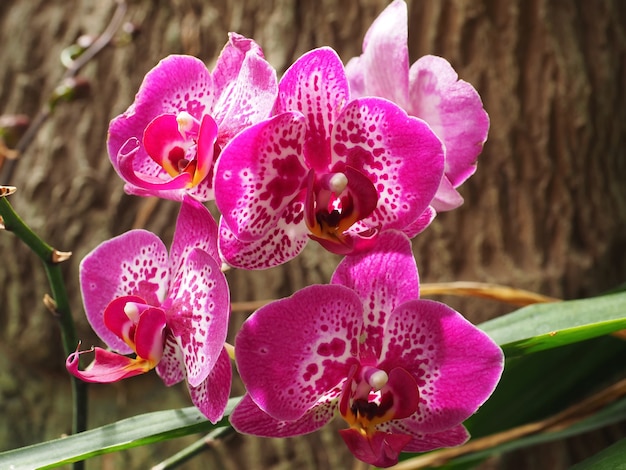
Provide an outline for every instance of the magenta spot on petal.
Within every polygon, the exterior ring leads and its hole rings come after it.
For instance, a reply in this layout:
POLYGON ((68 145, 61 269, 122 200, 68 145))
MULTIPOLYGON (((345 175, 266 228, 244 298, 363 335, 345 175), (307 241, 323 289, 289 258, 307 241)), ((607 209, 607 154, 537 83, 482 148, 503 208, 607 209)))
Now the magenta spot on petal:
POLYGON ((344 341, 338 338, 334 338, 330 343, 323 343, 318 346, 317 353, 322 356, 328 356, 339 357, 344 353, 346 345, 344 341))

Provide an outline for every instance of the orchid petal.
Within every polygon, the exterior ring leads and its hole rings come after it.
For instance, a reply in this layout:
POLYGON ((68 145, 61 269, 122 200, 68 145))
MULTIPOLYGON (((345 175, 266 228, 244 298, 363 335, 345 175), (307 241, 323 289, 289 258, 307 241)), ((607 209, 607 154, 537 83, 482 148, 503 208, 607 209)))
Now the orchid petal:
POLYGON ((309 237, 317 242, 328 251, 334 254, 344 256, 366 251, 375 246, 376 242, 376 238, 378 234, 378 230, 369 229, 367 233, 351 233, 351 230, 344 232, 344 240, 341 244, 324 237, 320 237, 310 234, 309 237))
POLYGON ((364 98, 351 101, 335 122, 332 137, 333 162, 348 165, 368 176, 379 193, 378 206, 372 214, 362 221, 372 228, 380 226, 384 229, 401 229, 415 220, 428 206, 435 194, 442 178, 444 166, 444 155, 441 142, 424 121, 409 116, 395 104, 381 98, 364 98))
POLYGON ((353 292, 343 286, 327 285, 313 285, 298 291, 291 297, 273 302, 259 309, 248 318, 238 333, 235 346, 238 369, 247 391, 262 410, 279 420, 295 420, 301 418, 312 405, 324 394, 335 387, 347 377, 348 370, 357 353, 359 336, 362 323, 362 309, 360 300, 353 292))
POLYGON ((417 410, 419 403, 419 392, 416 381, 412 375, 403 368, 397 367, 391 370, 388 375, 388 382, 382 390, 383 393, 391 393, 393 397, 393 419, 403 419, 413 414, 417 410))
POLYGON ((424 56, 412 65, 409 72, 410 102, 407 112, 426 121, 446 145, 446 168, 445 173, 452 186, 456 188, 475 172, 477 158, 487 137, 489 126, 489 118, 483 107, 480 97, 472 85, 462 80, 458 80, 458 76, 450 64, 443 58, 434 56, 424 56))
POLYGON ((384 468, 397 464, 399 454, 411 440, 411 436, 400 434, 395 434, 380 432, 376 432, 370 436, 365 436, 355 429, 352 428, 339 431, 346 445, 356 458, 371 465, 384 468))
POLYGON ((414 300, 402 304, 393 311, 387 323, 379 367, 393 366, 401 367, 411 373, 417 381, 420 394, 420 406, 416 413, 405 419, 413 421, 412 430, 424 433, 439 432, 456 425, 471 416, 493 391, 500 377, 503 367, 503 355, 501 349, 484 333, 469 322, 460 314, 444 304, 427 300, 414 300))
POLYGON ((186 157, 187 148, 193 143, 182 136, 178 128, 177 114, 161 114, 151 121, 147 126, 143 134, 143 143, 146 151, 150 157, 172 177, 177 176, 180 172, 178 163, 186 157))
POLYGON ((162 379, 166 386, 170 386, 180 382, 186 377, 186 371, 184 361, 184 357, 180 347, 176 339, 171 334, 167 334, 164 341, 162 357, 156 367, 156 371, 159 376, 162 379))
POLYGON ((174 197, 169 196, 168 198, 178 200, 183 196, 179 195, 181 190, 187 187, 191 184, 192 176, 188 173, 184 172, 174 177, 169 176, 160 166, 154 164, 159 170, 155 172, 158 176, 142 173, 137 173, 134 167, 135 158, 140 152, 141 147, 139 145, 133 146, 132 138, 120 151, 117 162, 117 168, 120 175, 126 182, 126 191, 131 194, 144 195, 158 195, 164 197, 163 195, 169 192, 174 194, 174 197))
POLYGON ((434 198, 431 203, 434 209, 440 212, 449 211, 461 206, 465 200, 463 198, 459 193, 452 185, 450 181, 445 174, 441 181, 440 185, 434 198))
POLYGON ((232 372, 230 360, 225 348, 222 349, 217 361, 207 377, 199 385, 195 386, 189 385, 190 396, 195 406, 214 424, 218 422, 223 416, 227 405, 230 392, 230 386, 232 378, 232 372))
POLYGON ((410 238, 414 237, 420 233, 432 223, 437 214, 436 210, 432 206, 428 206, 424 211, 417 219, 407 226, 402 229, 402 232, 406 234, 410 238))
POLYGON ((277 82, 276 73, 272 66, 264 59, 261 48, 252 40, 235 33, 229 33, 229 41, 222 51, 217 61, 213 74, 218 100, 214 108, 214 118, 220 128, 219 145, 224 145, 242 130, 269 116, 277 94, 277 82))
POLYGON ((145 301, 141 297, 130 295, 116 298, 107 305, 103 313, 103 321, 105 326, 118 337, 122 339, 130 347, 135 350, 134 338, 135 334, 134 332, 139 316, 139 312, 137 312, 137 318, 133 319, 125 312, 127 303, 136 304, 145 304, 145 301))
POLYGON ((356 93, 352 98, 361 97, 367 95, 385 97, 404 107, 407 102, 408 94, 408 73, 409 69, 407 40, 408 36, 407 19, 407 7, 405 2, 401 0, 396 0, 389 5, 374 21, 366 33, 363 43, 363 53, 360 57, 349 62, 346 68, 346 73, 350 81, 352 91, 356 93))
POLYGON ((410 419, 398 420, 390 421, 379 426, 382 429, 394 434, 403 434, 412 436, 412 440, 403 447, 403 452, 426 452, 445 447, 453 447, 461 445, 468 441, 470 436, 466 428, 461 423, 443 431, 430 433, 422 433, 418 431, 414 431, 415 426, 415 422, 410 419))
POLYGON ((80 265, 80 282, 83 301, 88 321, 98 336, 111 348, 125 355, 133 351, 128 345, 106 326, 102 315, 112 299, 124 296, 135 295, 143 299, 149 305, 159 305, 165 298, 169 281, 167 271, 167 250, 159 238, 152 233, 144 230, 132 230, 124 234, 102 243, 84 258, 80 265))
POLYGON ((197 165, 192 184, 195 186, 206 180, 209 185, 212 186, 214 161, 216 157, 215 152, 215 147, 218 135, 218 126, 212 117, 208 114, 203 116, 200 127, 197 140, 197 165))
POLYGON ((363 57, 353 57, 345 64, 345 70, 346 76, 349 82, 350 95, 352 99, 367 96, 365 85, 365 69, 363 65, 363 57))
POLYGON ((219 247, 222 258, 232 267, 250 270, 265 269, 282 264, 298 255, 304 248, 308 240, 308 230, 303 221, 303 203, 296 201, 284 210, 281 218, 276 225, 268 229, 267 233, 260 239, 250 242, 244 242, 237 239, 222 217, 220 221, 219 232, 219 247))
POLYGON ((311 433, 321 428, 332 419, 337 407, 335 399, 324 401, 306 411, 300 419, 287 421, 275 419, 260 409, 247 393, 233 411, 230 417, 230 423, 238 432, 248 434, 265 437, 289 437, 311 433))
POLYGON ((92 349, 95 351, 95 359, 83 372, 78 369, 80 355, 92 351, 77 351, 69 355, 66 361, 66 369, 73 375, 86 382, 97 383, 109 383, 145 373, 153 367, 153 364, 141 358, 135 359, 96 347, 92 349))
MULTIPOLYGON (((117 168, 117 157, 120 150, 130 137, 140 138, 148 124, 157 116, 166 113, 177 114, 183 111, 187 112, 199 121, 204 114, 210 114, 215 99, 212 78, 204 63, 195 57, 180 55, 171 55, 164 59, 146 74, 133 103, 126 112, 112 120, 109 127, 108 150, 113 165, 117 168)), ((154 168, 159 166, 149 156, 143 147, 137 151, 135 168, 142 174, 154 175, 154 168)))
POLYGON ((407 443, 403 450, 405 452, 426 452, 445 447, 453 447, 461 445, 468 441, 470 436, 463 424, 459 424, 443 431, 430 433, 421 432, 412 419, 403 419, 401 420, 394 420, 378 425, 377 429, 387 433, 408 435, 412 437, 411 441, 407 443))
POLYGON ((176 223, 176 227, 169 255, 170 278, 173 278, 176 272, 180 270, 188 255, 193 249, 198 248, 206 252, 212 257, 218 261, 219 255, 217 244, 217 225, 213 217, 207 208, 194 198, 187 195, 184 196, 176 223))
POLYGON ((167 310, 168 324, 182 351, 189 384, 194 387, 198 386, 207 376, 218 359, 226 337, 230 309, 229 290, 220 266, 208 253, 196 248, 190 252, 172 282, 168 299, 172 306, 167 310))
POLYGON ((137 356, 147 360, 155 366, 160 361, 163 354, 164 346, 164 339, 166 324, 166 319, 165 312, 160 308, 152 308, 147 309, 140 315, 135 332, 135 341, 137 356))
POLYGON ((385 326, 393 309, 404 302, 418 298, 419 294, 419 279, 410 241, 405 235, 396 231, 388 231, 380 234, 377 243, 373 249, 363 254, 359 254, 344 258, 338 266, 331 279, 331 283, 344 286, 355 291, 361 300, 364 307, 365 331, 367 340, 361 345, 361 357, 379 358, 382 349, 385 326))
POLYGON ((266 234, 277 222, 285 208, 290 204, 306 183, 307 170, 302 159, 302 146, 306 130, 303 117, 297 113, 284 113, 245 130, 224 149, 216 165, 214 186, 216 194, 216 203, 223 217, 238 239, 247 242, 257 240, 266 234))
POLYGON ((349 98, 349 87, 341 61, 334 50, 326 46, 309 52, 300 57, 285 73, 279 84, 279 92, 274 111, 277 114, 288 111, 298 111, 306 117, 307 134, 304 149, 307 165, 317 171, 327 171, 331 159, 329 145, 332 125, 349 98))

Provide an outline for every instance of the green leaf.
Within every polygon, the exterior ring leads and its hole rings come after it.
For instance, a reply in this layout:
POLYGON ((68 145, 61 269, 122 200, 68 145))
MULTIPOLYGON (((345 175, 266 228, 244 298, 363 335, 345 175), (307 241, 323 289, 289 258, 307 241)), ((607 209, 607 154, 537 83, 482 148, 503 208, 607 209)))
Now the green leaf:
POLYGON ((493 338, 503 349, 507 357, 526 354, 582 341, 614 332, 626 328, 626 292, 587 299, 531 305, 504 316, 482 323, 479 327, 493 338))
POLYGON ((71 436, 0 453, 0 468, 22 469, 49 468, 86 459, 95 456, 201 432, 206 432, 229 424, 226 418, 241 398, 230 398, 223 420, 213 425, 194 407, 143 414, 71 436))
POLYGON ((572 467, 571 470, 626 470, 626 439, 622 439, 606 449, 592 457, 572 467))
POLYGON ((558 348, 547 350, 524 356, 520 356, 507 360, 502 378, 492 396, 466 423, 473 437, 480 437, 551 416, 578 402, 596 392, 603 387, 625 377, 626 371, 624 360, 626 356, 626 342, 612 336, 604 336, 558 348))
MULTIPOLYGON (((566 438, 588 432, 626 420, 626 397, 622 399, 607 406, 591 416, 563 430, 556 432, 548 432, 531 435, 498 445, 476 453, 461 456, 449 462, 441 468, 456 470, 476 461, 482 460, 492 455, 500 454, 527 447, 566 438)), ((621 467, 615 465, 616 462, 626 465, 626 440, 622 440, 619 447, 615 445, 606 449, 592 458, 575 466, 570 470, 605 469, 609 470, 626 469, 626 466, 621 467), (593 466, 597 462, 602 462, 603 466, 593 466)))

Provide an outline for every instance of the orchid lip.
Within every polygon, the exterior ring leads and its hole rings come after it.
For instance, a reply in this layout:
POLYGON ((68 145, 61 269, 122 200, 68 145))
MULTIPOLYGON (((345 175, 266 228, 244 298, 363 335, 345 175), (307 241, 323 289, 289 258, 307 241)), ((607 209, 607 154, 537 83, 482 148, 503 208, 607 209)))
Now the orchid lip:
POLYGON ((310 236, 324 245, 338 245, 335 249, 327 248, 339 253, 350 252, 353 243, 350 236, 347 232, 355 223, 369 216, 376 207, 378 199, 378 193, 373 184, 367 176, 351 167, 344 166, 338 171, 318 176, 312 171, 309 177, 307 192, 306 217, 307 225, 311 233, 310 236))

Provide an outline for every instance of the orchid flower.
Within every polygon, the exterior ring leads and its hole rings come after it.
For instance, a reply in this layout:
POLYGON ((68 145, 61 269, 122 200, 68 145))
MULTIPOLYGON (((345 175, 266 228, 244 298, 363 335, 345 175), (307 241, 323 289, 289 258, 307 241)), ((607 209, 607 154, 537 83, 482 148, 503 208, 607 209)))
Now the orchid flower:
POLYGON ((407 40, 407 7, 404 0, 394 0, 372 24, 364 39, 362 56, 351 59, 345 66, 353 97, 370 96, 380 96, 395 102, 409 114, 425 120, 445 145, 445 174, 432 205, 439 212, 453 209, 463 204, 463 199, 456 189, 475 172, 477 158, 486 140, 489 127, 489 118, 482 105, 480 97, 471 84, 459 79, 451 65, 443 58, 430 55, 420 58, 409 68, 407 40))
POLYGON ((494 390, 503 369, 503 352, 489 337, 466 320, 457 312, 442 303, 419 299, 418 274, 409 239, 397 230, 381 233, 377 245, 369 252, 344 258, 333 275, 331 285, 313 285, 296 292, 292 297, 273 302, 259 309, 246 320, 236 338, 236 362, 247 393, 231 415, 231 424, 240 432, 269 437, 286 437, 308 433, 320 428, 337 414, 347 422, 348 428, 340 432, 348 447, 356 457, 372 465, 386 467, 397 463, 399 451, 418 452, 462 444, 470 437, 462 422, 474 413, 494 390))
POLYGON ((116 171, 126 182, 125 187, 126 193, 144 196, 151 195, 179 201, 186 192, 202 202, 213 198, 212 180, 214 163, 223 147, 241 130, 267 117, 276 98, 277 82, 275 71, 264 58, 261 48, 253 41, 232 32, 211 74, 201 60, 191 56, 173 55, 164 59, 146 75, 133 103, 126 112, 112 120, 109 128, 108 149, 110 158, 116 171))
POLYGON ((378 98, 350 99, 348 82, 340 59, 332 48, 320 48, 305 54, 289 68, 279 83, 279 91, 272 117, 243 131, 224 148, 215 170, 216 203, 222 214, 220 225, 220 250, 223 257, 232 266, 249 269, 260 269, 277 265, 297 256, 310 237, 336 254, 352 254, 374 246, 379 233, 388 229, 404 230, 412 236, 431 219, 423 216, 439 186, 443 172, 443 150, 441 142, 422 120, 411 117, 390 101, 378 98))
POLYGON ((166 248, 157 236, 145 230, 133 230, 103 243, 82 260, 80 268, 80 283, 86 315, 94 330, 111 350, 95 347, 86 351, 76 351, 67 358, 66 366, 70 373, 87 382, 108 383, 143 373, 154 368, 168 387, 186 378, 193 403, 213 422, 221 419, 230 393, 231 371, 230 360, 224 347, 230 309, 228 285, 218 263, 217 226, 208 210, 190 196, 184 196, 169 257, 166 248), (79 370, 79 355, 95 350, 95 360, 84 370, 79 370))

